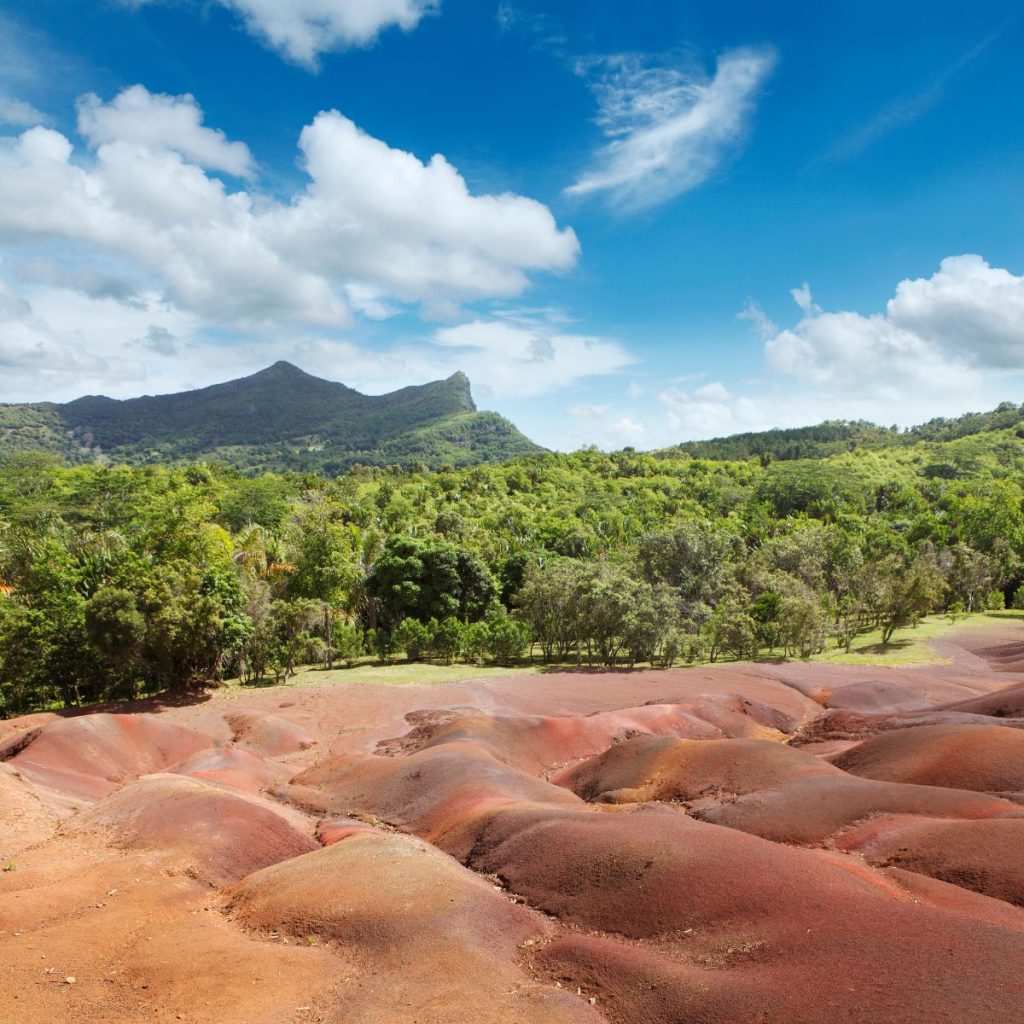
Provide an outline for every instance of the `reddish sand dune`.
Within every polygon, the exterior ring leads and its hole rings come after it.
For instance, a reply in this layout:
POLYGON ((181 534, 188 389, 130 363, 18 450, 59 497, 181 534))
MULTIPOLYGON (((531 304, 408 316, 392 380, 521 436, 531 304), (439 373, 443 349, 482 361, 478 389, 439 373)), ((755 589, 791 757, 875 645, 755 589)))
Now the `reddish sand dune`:
POLYGON ((832 763, 852 774, 871 779, 992 792, 1024 792, 1024 730, 992 726, 935 725, 906 729, 875 736, 832 759, 832 763))
POLYGON ((252 871, 308 852, 317 846, 296 816, 266 801, 226 790, 181 775, 153 774, 124 788, 76 818, 72 828, 100 831, 120 848, 159 851, 175 864, 176 869, 217 886, 236 881, 252 871))
POLYGON ((213 748, 200 751, 174 767, 173 772, 251 793, 259 793, 277 783, 286 781, 291 772, 284 766, 278 765, 246 750, 231 747, 227 748, 213 748))
POLYGON ((774 787, 810 776, 841 776, 841 772, 815 756, 776 742, 753 740, 712 740, 699 742, 668 737, 639 736, 614 746, 601 755, 565 771, 551 780, 571 789, 584 799, 616 803, 634 803, 646 801, 691 801, 703 798, 740 795, 774 787))
POLYGON ((315 739, 301 727, 281 716, 252 712, 239 712, 224 716, 232 731, 234 742, 244 748, 268 757, 277 757, 307 749, 315 745, 315 739))
POLYGON ((1023 787, 1024 673, 1019 622, 943 639, 948 664, 895 668, 780 663, 634 672, 582 670, 434 686, 336 685, 223 690, 177 707, 139 701, 128 714, 35 715, 0 728, 0 1022, 22 1024, 82 1021, 91 1024, 457 1024, 483 1022, 697 1024, 1018 1024, 1024 999, 1023 787))
POLYGON ((144 714, 126 715, 97 714, 55 721, 42 727, 29 744, 8 762, 33 782, 87 801, 99 799, 112 792, 123 782, 173 766, 199 751, 213 746, 213 741, 208 737, 155 716, 144 714))
POLYGON ((966 791, 828 775, 812 777, 738 797, 734 800, 711 801, 694 807, 693 813, 702 820, 728 826, 780 842, 805 845, 820 844, 842 829, 875 815, 904 814, 972 820, 1000 817, 1024 817, 1024 807, 997 797, 966 791))
POLYGON ((58 820, 57 814, 41 800, 33 785, 10 766, 0 763, 0 862, 5 862, 24 849, 43 841, 52 835, 58 820))
POLYGON ((552 931, 542 917, 511 902, 491 885, 429 845, 413 838, 364 831, 319 851, 253 875, 229 894, 229 908, 236 919, 259 931, 316 937, 336 944, 363 963, 371 964, 380 981, 356 985, 345 995, 343 1021, 464 1022, 596 1022, 603 1019, 577 998, 550 985, 537 984, 514 963, 521 945, 534 943, 552 931))
POLYGON ((493 805, 527 801, 576 806, 581 801, 565 790, 496 760, 488 750, 474 743, 457 741, 397 758, 338 759, 299 775, 286 792, 295 803, 314 812, 329 816, 360 814, 375 817, 435 842, 457 824, 493 805))
POLYGON ((1024 819, 993 819, 981 821, 955 821, 897 817, 871 822, 837 838, 836 849, 858 852, 873 864, 897 867, 922 874, 1024 907, 1024 819))
POLYGON ((1009 688, 979 697, 976 697, 949 705, 946 710, 1003 718, 1024 718, 1024 686, 1015 685, 1009 688))

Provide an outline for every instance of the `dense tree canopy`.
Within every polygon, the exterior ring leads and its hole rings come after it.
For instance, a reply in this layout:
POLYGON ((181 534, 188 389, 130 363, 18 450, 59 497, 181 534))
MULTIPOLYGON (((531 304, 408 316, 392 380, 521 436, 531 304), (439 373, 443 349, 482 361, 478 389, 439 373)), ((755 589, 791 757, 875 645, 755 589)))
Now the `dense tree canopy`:
POLYGON ((31 454, 7 458, 0 470, 0 712, 116 698, 238 674, 244 677, 287 676, 302 661, 406 656, 513 661, 530 649, 547 660, 636 665, 775 652, 802 657, 821 649, 828 636, 847 646, 861 629, 878 628, 885 635, 933 610, 975 610, 1024 597, 1024 441, 1016 415, 1002 411, 1013 423, 959 436, 954 421, 928 429, 955 434, 949 441, 898 437, 891 445, 845 448, 824 458, 713 460, 681 452, 544 454, 462 469, 355 467, 337 479, 298 474, 247 476, 210 463, 180 467, 63 466, 53 458, 31 454))

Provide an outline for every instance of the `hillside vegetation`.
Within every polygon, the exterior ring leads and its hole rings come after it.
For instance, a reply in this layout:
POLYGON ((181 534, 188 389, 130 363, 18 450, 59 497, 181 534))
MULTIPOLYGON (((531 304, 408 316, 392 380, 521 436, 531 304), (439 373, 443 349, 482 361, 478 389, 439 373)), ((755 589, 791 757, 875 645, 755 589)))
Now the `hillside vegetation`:
MULTIPOLYGON (((1024 439, 1016 416, 1013 422, 946 440, 898 439, 821 458, 714 460, 680 452, 531 454, 504 463, 440 469, 357 467, 336 478, 294 473, 251 477, 205 462, 183 467, 67 466, 43 453, 9 456, 0 473, 0 709, 7 714, 52 704, 116 698, 225 677, 286 678, 301 662, 346 663, 362 658, 516 663, 530 652, 545 661, 656 665, 761 655, 814 656, 826 647, 858 650, 857 637, 877 630, 873 643, 887 644, 895 631, 935 612, 950 616, 1022 602, 1024 575, 1024 439)), ((960 432, 956 422, 928 429, 960 432)))
POLYGON ((496 413, 477 412, 465 374, 379 396, 366 396, 344 385, 314 377, 283 361, 246 378, 194 391, 120 401, 100 396, 83 397, 67 404, 0 405, 0 453, 49 451, 72 463, 175 464, 207 457, 245 472, 288 471, 340 473, 353 464, 384 465, 415 460, 430 466, 496 461, 540 449, 496 413))

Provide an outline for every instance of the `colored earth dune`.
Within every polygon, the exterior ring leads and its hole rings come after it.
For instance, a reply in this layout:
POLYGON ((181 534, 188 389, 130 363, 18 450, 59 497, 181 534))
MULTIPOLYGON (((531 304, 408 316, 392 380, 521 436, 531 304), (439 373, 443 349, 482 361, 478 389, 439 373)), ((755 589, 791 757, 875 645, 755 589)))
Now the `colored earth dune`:
POLYGON ((586 671, 488 678, 443 686, 329 685, 218 692, 188 705, 153 702, 64 715, 42 714, 0 723, 0 1016, 4 1024, 153 1021, 198 1024, 612 1022, 616 1024, 1019 1024, 1024 1016, 1024 642, 1015 624, 963 632, 945 644, 950 664, 903 668, 770 664, 627 673, 586 671))

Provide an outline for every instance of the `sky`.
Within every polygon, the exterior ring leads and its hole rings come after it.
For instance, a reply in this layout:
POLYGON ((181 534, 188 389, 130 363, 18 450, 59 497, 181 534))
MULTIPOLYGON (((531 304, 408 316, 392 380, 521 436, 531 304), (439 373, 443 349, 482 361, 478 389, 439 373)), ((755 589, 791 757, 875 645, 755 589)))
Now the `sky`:
POLYGON ((195 388, 252 373, 280 359, 371 394, 467 372, 479 407, 499 411, 548 448, 655 448, 702 437, 848 418, 903 425, 1024 400, 1024 20, 1016 2, 711 3, 680 0, 39 0, 0 0, 0 402, 65 401, 86 393, 125 397, 195 388))

